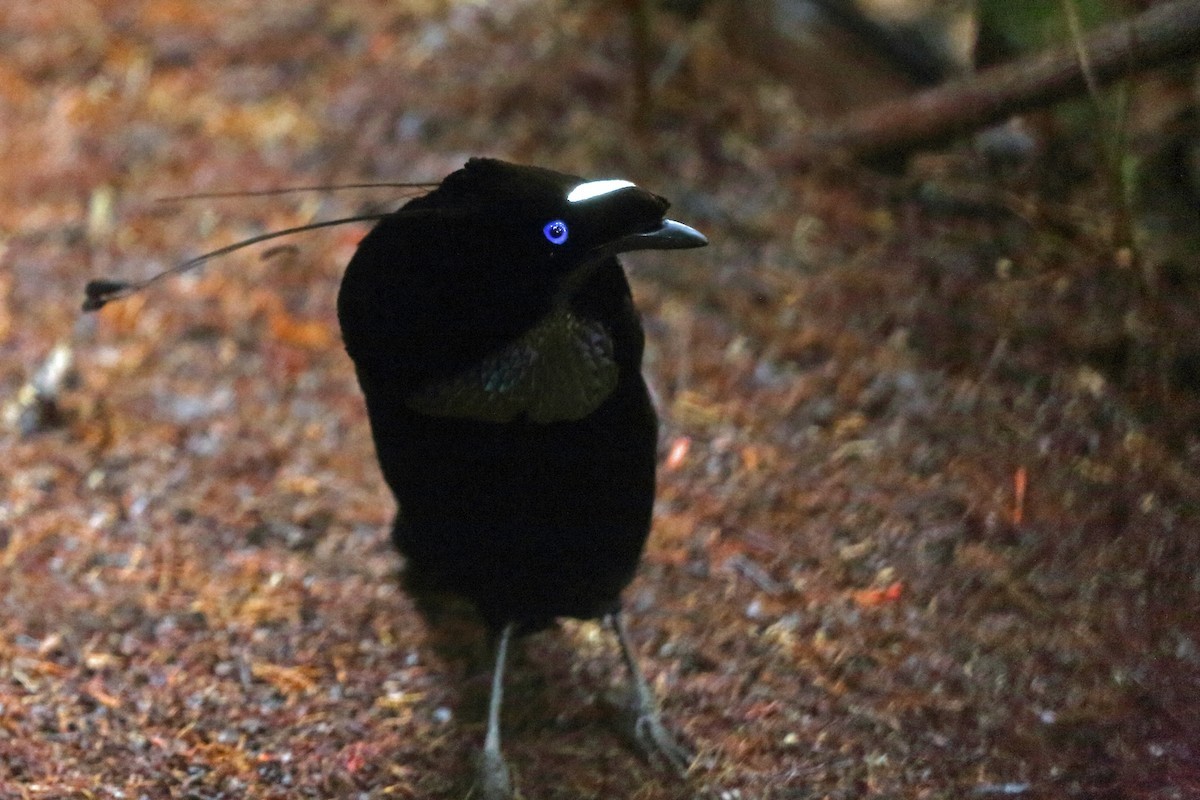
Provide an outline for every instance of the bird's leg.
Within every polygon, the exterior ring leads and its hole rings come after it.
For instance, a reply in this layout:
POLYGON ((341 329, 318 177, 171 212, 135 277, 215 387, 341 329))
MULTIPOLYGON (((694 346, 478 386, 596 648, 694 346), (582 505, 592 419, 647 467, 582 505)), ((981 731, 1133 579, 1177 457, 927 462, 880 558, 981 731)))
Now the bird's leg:
POLYGON ((509 642, 515 625, 510 622, 503 627, 497 643, 488 713, 487 729, 483 752, 477 770, 477 782, 482 800, 512 800, 512 792, 508 769, 501 752, 500 739, 500 715, 503 691, 503 680, 509 642))
POLYGON ((692 754, 678 742, 662 723, 653 693, 638 663, 621 614, 617 612, 608 616, 608 621, 615 631, 623 657, 632 678, 631 737, 648 759, 660 758, 681 775, 686 773, 692 761, 692 754))

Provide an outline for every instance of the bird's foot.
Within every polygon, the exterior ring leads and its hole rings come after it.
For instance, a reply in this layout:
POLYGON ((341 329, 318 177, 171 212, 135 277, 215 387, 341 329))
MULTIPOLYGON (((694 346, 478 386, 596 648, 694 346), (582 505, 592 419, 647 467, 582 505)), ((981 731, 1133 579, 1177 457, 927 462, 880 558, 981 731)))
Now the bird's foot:
POLYGON ((631 739, 645 758, 651 762, 661 762, 681 777, 686 775, 693 760, 693 754, 684 746, 679 743, 675 737, 663 724, 657 712, 636 707, 630 709, 629 720, 629 734, 631 739))
POLYGON ((476 786, 478 793, 472 793, 472 797, 477 797, 481 800, 513 800, 514 795, 512 791, 508 768, 499 752, 492 752, 485 749, 481 754, 477 768, 477 781, 476 786))

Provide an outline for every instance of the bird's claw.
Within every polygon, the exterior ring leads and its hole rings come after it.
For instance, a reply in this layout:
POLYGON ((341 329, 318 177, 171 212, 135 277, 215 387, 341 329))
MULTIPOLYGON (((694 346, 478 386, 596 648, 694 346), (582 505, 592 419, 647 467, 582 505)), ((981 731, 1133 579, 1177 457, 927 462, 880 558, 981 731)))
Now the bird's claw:
POLYGON ((501 755, 485 750, 481 755, 477 771, 477 787, 479 800, 514 800, 508 768, 501 755))
POLYGON ((646 759, 651 762, 660 761, 681 777, 687 774, 693 759, 693 754, 676 740, 675 736, 663 725, 657 713, 636 713, 632 726, 632 738, 646 759))

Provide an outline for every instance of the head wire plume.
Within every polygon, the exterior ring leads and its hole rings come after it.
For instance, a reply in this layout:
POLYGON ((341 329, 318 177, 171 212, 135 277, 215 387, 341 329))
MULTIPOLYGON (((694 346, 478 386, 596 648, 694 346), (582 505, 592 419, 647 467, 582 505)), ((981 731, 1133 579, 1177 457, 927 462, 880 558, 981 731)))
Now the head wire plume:
MULTIPOLYGON (((110 279, 94 279, 86 284, 82 310, 86 312, 96 311, 110 302, 130 296, 163 278, 192 270, 213 259, 258 243, 311 230, 351 223, 380 220, 386 213, 372 213, 320 221, 254 236, 191 258, 141 281, 129 281, 110 279)), ((158 202, 180 202, 201 199, 268 196, 307 191, 319 191, 387 187, 412 190, 429 189, 439 184, 428 182, 410 182, 406 183, 388 182, 320 185, 244 191, 199 193, 158 198, 158 202)))

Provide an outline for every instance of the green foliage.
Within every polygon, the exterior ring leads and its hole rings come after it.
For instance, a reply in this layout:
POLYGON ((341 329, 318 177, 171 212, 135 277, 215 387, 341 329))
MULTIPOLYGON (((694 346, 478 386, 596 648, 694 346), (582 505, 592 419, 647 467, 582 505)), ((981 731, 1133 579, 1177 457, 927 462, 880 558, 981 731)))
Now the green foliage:
MULTIPOLYGON (((1070 40, 1069 26, 1061 4, 1053 0, 980 0, 978 9, 981 28, 1000 41, 1015 54, 1062 44, 1070 40)), ((1089 29, 1130 16, 1133 11, 1131 4, 1120 0, 1074 0, 1084 29, 1089 29)))

